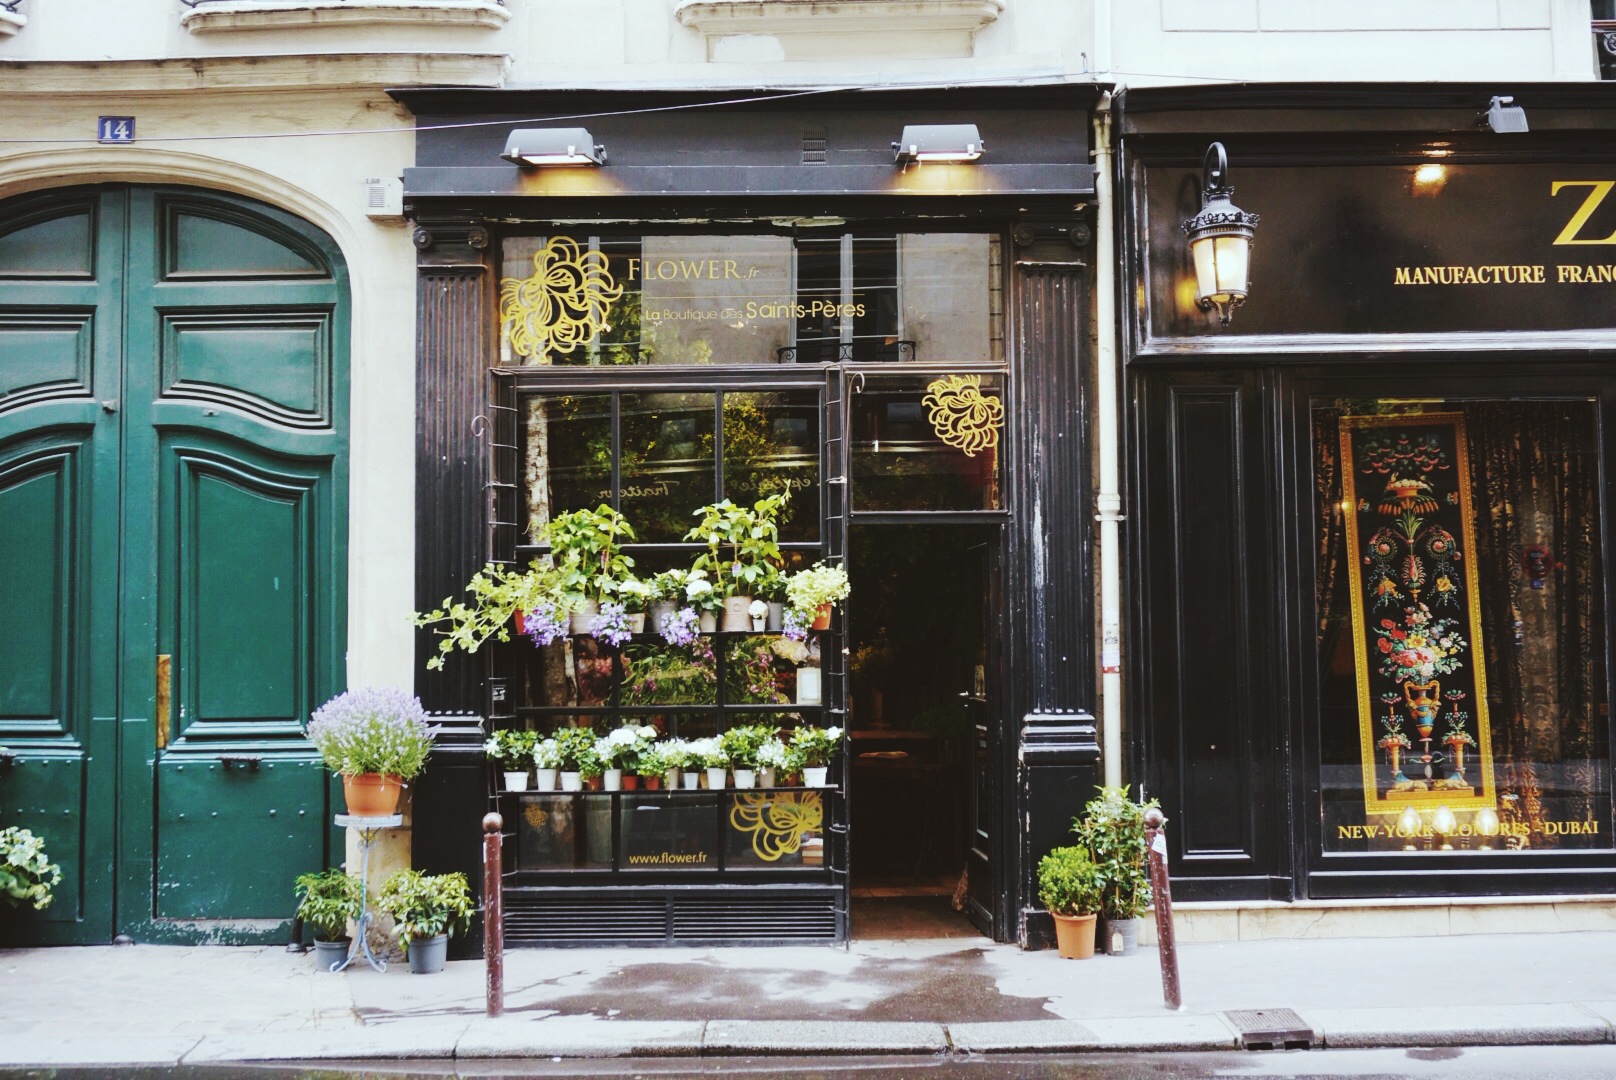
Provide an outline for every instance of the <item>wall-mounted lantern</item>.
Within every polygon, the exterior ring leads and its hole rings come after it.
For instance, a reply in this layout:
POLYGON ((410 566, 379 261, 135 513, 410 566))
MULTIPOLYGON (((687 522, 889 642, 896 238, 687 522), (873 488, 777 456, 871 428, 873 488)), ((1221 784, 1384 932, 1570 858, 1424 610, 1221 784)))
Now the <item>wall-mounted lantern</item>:
POLYGON ((1203 165, 1202 209, 1181 225, 1187 236, 1196 274, 1196 304, 1203 311, 1218 309, 1222 326, 1229 325, 1233 311, 1246 300, 1249 282, 1250 253, 1259 215, 1241 210, 1230 201, 1233 189, 1228 180, 1228 165, 1226 151, 1221 143, 1215 141, 1209 146, 1203 165))
POLYGON ((517 165, 535 167, 558 166, 599 166, 606 162, 605 146, 596 143, 586 128, 551 128, 547 129, 516 129, 511 132, 501 157, 517 165))
POLYGON ((903 128, 900 140, 892 144, 897 164, 936 162, 945 163, 972 163, 983 155, 985 148, 977 126, 973 124, 952 124, 948 125, 907 125, 903 128))

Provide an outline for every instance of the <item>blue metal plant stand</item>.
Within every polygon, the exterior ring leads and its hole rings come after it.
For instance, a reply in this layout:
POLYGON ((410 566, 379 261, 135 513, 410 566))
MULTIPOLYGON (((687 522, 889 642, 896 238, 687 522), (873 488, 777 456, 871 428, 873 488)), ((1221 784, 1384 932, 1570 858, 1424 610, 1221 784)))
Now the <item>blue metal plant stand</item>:
MULTIPOLYGON (((355 829, 359 831, 361 860, 360 877, 362 882, 368 882, 368 863, 370 851, 379 832, 401 827, 402 815, 392 815, 376 817, 336 814, 334 820, 338 827, 355 829)), ((346 958, 331 968, 333 973, 342 971, 362 955, 372 968, 379 972, 386 972, 386 962, 375 956, 369 944, 368 931, 372 916, 368 904, 369 893, 367 884, 360 914, 356 922, 355 939, 346 958)))

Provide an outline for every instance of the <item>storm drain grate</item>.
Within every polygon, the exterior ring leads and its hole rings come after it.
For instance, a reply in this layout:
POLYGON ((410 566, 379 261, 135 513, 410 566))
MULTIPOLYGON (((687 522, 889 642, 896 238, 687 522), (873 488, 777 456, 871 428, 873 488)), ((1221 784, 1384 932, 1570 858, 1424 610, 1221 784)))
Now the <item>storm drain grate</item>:
POLYGON ((1271 1008, 1227 1011, 1223 1014, 1240 1033, 1242 1047, 1249 1050, 1275 1050, 1312 1049, 1313 1030, 1294 1010, 1287 1008, 1271 1008))

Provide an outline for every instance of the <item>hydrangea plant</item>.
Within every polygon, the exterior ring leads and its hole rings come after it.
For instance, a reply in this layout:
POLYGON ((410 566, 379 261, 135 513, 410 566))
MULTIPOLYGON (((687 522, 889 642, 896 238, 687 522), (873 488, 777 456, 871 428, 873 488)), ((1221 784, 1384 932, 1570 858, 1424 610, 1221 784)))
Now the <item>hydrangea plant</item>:
POLYGON ((46 856, 44 840, 25 828, 10 827, 0 830, 0 897, 13 906, 28 905, 39 911, 49 906, 53 899, 53 888, 61 882, 61 869, 46 856))
POLYGON ((331 770, 346 776, 376 773, 398 776, 407 780, 419 774, 424 768, 435 733, 419 700, 401 689, 365 687, 340 693, 314 712, 306 734, 331 770))

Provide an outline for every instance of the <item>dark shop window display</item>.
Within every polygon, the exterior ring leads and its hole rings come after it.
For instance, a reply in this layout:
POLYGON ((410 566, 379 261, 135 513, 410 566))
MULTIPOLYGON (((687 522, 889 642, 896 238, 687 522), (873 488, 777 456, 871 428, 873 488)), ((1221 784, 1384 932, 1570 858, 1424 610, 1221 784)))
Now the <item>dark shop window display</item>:
POLYGON ((1409 401, 1371 399, 1315 401, 1312 425, 1316 493, 1317 593, 1324 844, 1332 852, 1456 852, 1603 849, 1611 848, 1607 684, 1597 409, 1589 400, 1409 401))
POLYGON ((816 232, 799 234, 658 235, 616 236, 575 234, 513 237, 504 241, 500 303, 502 365, 709 365, 862 362, 997 363, 1003 360, 1003 298, 1001 256, 996 235, 966 233, 816 232))

